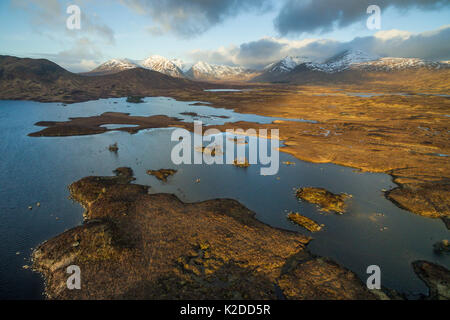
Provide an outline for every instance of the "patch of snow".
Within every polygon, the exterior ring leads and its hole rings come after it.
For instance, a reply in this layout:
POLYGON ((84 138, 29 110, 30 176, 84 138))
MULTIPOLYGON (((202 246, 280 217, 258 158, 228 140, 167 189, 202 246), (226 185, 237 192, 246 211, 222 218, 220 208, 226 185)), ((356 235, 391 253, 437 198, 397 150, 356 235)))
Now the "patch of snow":
POLYGON ((242 67, 229 66, 212 64, 202 61, 200 61, 193 65, 188 72, 188 75, 195 78, 202 78, 223 79, 236 77, 252 72, 242 67))
POLYGON ((312 60, 306 57, 292 56, 288 56, 277 62, 270 64, 263 69, 266 71, 272 73, 286 73, 291 71, 297 67, 299 65, 305 63, 310 63, 312 60))
POLYGON ((164 57, 158 55, 154 55, 150 57, 141 62, 141 66, 145 68, 165 74, 170 76, 177 77, 183 77, 184 75, 183 71, 173 62, 164 57))
POLYGON ((112 59, 102 64, 91 72, 117 72, 132 69, 137 68, 140 66, 139 65, 132 61, 128 59, 112 59))

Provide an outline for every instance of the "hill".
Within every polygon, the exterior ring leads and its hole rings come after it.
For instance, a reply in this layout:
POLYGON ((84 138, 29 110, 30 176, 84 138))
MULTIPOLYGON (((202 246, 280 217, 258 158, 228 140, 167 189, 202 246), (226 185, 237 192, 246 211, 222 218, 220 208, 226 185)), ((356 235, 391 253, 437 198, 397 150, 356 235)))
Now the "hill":
POLYGON ((102 98, 119 97, 132 95, 147 96, 161 95, 174 90, 199 90, 212 87, 210 85, 185 79, 176 78, 151 70, 140 68, 129 69, 112 74, 88 76, 69 72, 51 61, 44 59, 37 59, 19 58, 8 56, 0 56, 0 99, 11 100, 27 100, 69 102, 76 102, 102 98))

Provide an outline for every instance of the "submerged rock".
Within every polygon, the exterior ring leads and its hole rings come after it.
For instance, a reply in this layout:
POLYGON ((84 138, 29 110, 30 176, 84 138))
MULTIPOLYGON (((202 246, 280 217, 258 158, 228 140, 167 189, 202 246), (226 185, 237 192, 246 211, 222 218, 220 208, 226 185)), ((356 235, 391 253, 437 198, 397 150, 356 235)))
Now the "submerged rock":
POLYGON ((134 173, 132 169, 128 167, 121 167, 116 169, 112 172, 116 174, 116 176, 124 177, 128 177, 129 178, 134 176, 134 173))
POLYGON ((171 169, 162 169, 158 170, 149 170, 148 169, 147 174, 155 176, 158 180, 165 182, 167 182, 167 178, 177 173, 177 170, 171 169))
POLYGON ((142 97, 138 96, 131 96, 127 97, 127 98, 126 102, 131 103, 143 103, 144 101, 142 97))
POLYGON ((446 253, 450 253, 450 244, 449 240, 443 240, 438 242, 433 245, 434 251, 439 254, 446 253))
POLYGON ((312 232, 317 232, 321 230, 323 226, 321 226, 314 221, 298 213, 292 213, 292 212, 288 214, 288 219, 297 224, 303 227, 309 231, 312 232))
POLYGON ((134 173, 132 169, 127 167, 120 167, 113 171, 113 173, 117 176, 110 178, 121 184, 126 184, 137 179, 134 178, 134 173))
POLYGON ((330 212, 335 212, 339 214, 345 213, 346 209, 345 201, 349 196, 345 194, 334 194, 324 189, 320 188, 299 188, 296 193, 297 198, 301 199, 314 204, 318 205, 321 209, 321 211, 330 212))
POLYGON ((198 299, 277 299, 276 283, 281 289, 281 294, 290 299, 372 299, 376 298, 353 273, 330 261, 312 256, 305 248, 310 239, 300 234, 273 228, 256 220, 255 214, 236 201, 227 199, 219 199, 195 203, 184 203, 175 196, 168 194, 148 194, 148 187, 121 183, 119 177, 88 177, 72 184, 69 188, 73 198, 86 208, 85 223, 43 243, 33 253, 33 268, 45 275, 46 297, 50 299, 198 299), (66 268, 71 265, 78 265, 82 271, 82 290, 68 290, 66 285, 67 277, 66 268))
POLYGON ((419 278, 425 282, 429 289, 429 295, 426 299, 435 300, 450 300, 450 271, 444 267, 430 262, 424 261, 416 261, 412 263, 412 265, 415 272, 419 277, 419 278))

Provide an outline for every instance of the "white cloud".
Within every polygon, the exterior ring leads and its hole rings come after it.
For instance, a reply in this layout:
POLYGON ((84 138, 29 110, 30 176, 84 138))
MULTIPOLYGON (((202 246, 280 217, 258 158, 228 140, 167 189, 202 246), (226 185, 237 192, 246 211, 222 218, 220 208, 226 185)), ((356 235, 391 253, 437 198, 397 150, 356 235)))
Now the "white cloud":
POLYGON ((380 31, 375 34, 374 37, 380 39, 384 40, 388 40, 393 38, 397 38, 408 39, 413 33, 406 31, 399 30, 395 29, 391 29, 393 30, 380 31))
POLYGON ((34 56, 39 57, 43 57, 48 59, 56 63, 70 71, 75 72, 82 72, 89 71, 93 69, 100 64, 103 57, 103 55, 101 52, 93 42, 87 38, 81 38, 76 41, 73 46, 66 50, 61 51, 55 54, 39 53, 34 54, 34 56))
POLYGON ((202 60, 212 63, 236 65, 240 65, 252 68, 259 68, 289 55, 308 57, 318 62, 323 60, 347 49, 359 49, 374 55, 396 57, 412 57, 433 60, 450 60, 450 25, 434 30, 416 34, 405 31, 395 30, 381 31, 372 36, 356 38, 348 42, 341 42, 328 39, 307 39, 299 41, 280 38, 266 37, 256 41, 244 43, 239 46, 222 47, 216 50, 196 50, 188 54, 194 60, 202 60))

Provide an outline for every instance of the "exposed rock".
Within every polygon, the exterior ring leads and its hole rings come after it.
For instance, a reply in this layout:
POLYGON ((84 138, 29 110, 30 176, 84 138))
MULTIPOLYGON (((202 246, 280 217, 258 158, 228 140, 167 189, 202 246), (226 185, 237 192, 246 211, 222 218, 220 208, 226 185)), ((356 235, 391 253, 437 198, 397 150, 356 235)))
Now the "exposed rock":
POLYGON ((272 228, 256 220, 253 213, 234 200, 216 200, 187 204, 170 194, 147 194, 148 187, 131 184, 123 184, 120 177, 88 177, 72 184, 69 188, 73 198, 81 203, 86 208, 85 223, 42 244, 33 253, 33 266, 45 276, 47 298, 54 299, 265 299, 277 299, 276 288, 277 282, 285 296, 291 299, 312 299, 317 298, 340 299, 372 299, 376 298, 355 275, 330 261, 312 257, 305 248, 310 239, 300 234, 272 228), (70 265, 78 265, 82 271, 82 290, 68 290, 65 285, 67 278, 66 268, 70 265))
POLYGON ((345 201, 349 196, 345 194, 339 194, 341 195, 334 194, 324 189, 320 188, 299 188, 296 193, 297 198, 301 199, 314 204, 318 205, 321 209, 321 211, 330 212, 335 212, 339 214, 345 213, 346 208, 345 201))
POLYGON ((167 182, 168 177, 173 175, 176 174, 177 170, 171 169, 162 169, 158 170, 149 170, 148 169, 147 174, 155 176, 158 180, 160 180, 164 182, 167 182))
POLYGON ((118 144, 116 143, 113 144, 108 147, 108 148, 110 152, 112 152, 117 153, 119 149, 118 146, 118 144))
POLYGON ((425 261, 416 261, 412 263, 415 273, 425 282, 429 289, 429 295, 426 299, 435 300, 450 300, 450 271, 442 266, 438 265, 425 261))
POLYGON ((298 213, 292 213, 292 212, 288 214, 288 219, 297 224, 303 227, 309 231, 312 232, 317 232, 321 230, 323 226, 321 226, 314 221, 298 213))
POLYGON ((243 159, 235 159, 233 165, 240 168, 248 168, 250 165, 247 159, 245 158, 243 159))

